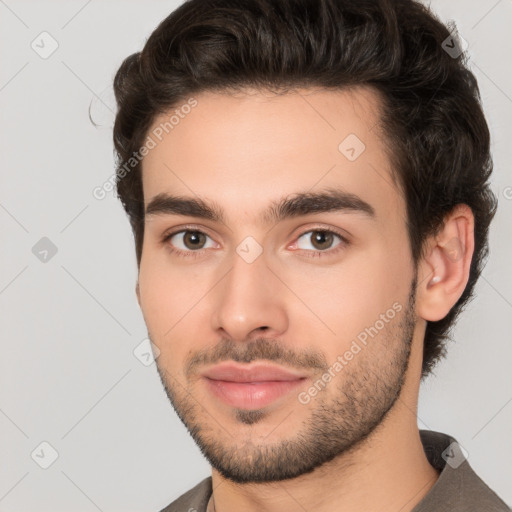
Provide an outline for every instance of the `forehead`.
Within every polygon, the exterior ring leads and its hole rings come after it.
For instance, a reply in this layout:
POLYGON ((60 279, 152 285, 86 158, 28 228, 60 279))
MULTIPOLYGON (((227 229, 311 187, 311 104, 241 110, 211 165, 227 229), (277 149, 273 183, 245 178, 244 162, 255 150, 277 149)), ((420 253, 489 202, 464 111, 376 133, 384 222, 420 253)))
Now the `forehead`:
POLYGON ((303 89, 279 95, 259 90, 247 90, 235 94, 208 92, 194 96, 194 108, 181 108, 188 100, 156 118, 148 134, 156 144, 143 159, 143 183, 145 206, 160 193, 206 199, 224 206, 228 216, 242 211, 258 213, 270 203, 290 194, 328 188, 336 188, 361 197, 383 215, 403 214, 404 208, 401 195, 392 180, 389 160, 379 124, 380 103, 378 94, 370 88, 355 88, 350 90, 325 90, 303 89))

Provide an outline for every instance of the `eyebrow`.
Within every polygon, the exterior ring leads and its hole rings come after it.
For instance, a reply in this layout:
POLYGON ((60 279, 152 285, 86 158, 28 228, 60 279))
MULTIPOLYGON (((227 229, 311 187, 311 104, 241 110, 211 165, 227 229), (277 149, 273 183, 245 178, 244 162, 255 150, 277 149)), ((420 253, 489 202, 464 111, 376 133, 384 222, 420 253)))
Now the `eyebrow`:
MULTIPOLYGON (((280 222, 286 219, 304 216, 309 214, 333 212, 346 213, 358 213, 370 218, 375 218, 375 211, 372 206, 357 195, 338 189, 333 188, 314 193, 310 192, 298 193, 283 198, 278 201, 273 201, 260 217, 261 222, 265 224, 271 224, 280 222)), ((216 222, 225 223, 223 211, 216 203, 206 201, 200 198, 175 196, 164 193, 160 193, 151 199, 146 208, 146 216, 180 215, 201 218, 216 222)))

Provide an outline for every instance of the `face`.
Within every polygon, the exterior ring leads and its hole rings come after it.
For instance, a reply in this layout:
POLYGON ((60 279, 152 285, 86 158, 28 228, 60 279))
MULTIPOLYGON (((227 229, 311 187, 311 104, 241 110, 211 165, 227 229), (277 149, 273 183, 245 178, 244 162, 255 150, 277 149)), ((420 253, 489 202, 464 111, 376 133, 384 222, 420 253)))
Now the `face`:
POLYGON ((391 176, 389 161, 378 128, 379 97, 368 88, 349 91, 302 90, 278 96, 254 90, 237 94, 203 93, 194 98, 198 103, 166 131, 157 130, 171 115, 157 117, 152 128, 162 138, 143 161, 143 183, 146 211, 144 239, 137 293, 151 341, 158 348, 157 369, 171 403, 211 465, 225 477, 237 482, 263 482, 295 477, 308 472, 363 442, 392 408, 403 387, 415 325, 415 269, 411 259, 405 221, 405 203, 391 176))

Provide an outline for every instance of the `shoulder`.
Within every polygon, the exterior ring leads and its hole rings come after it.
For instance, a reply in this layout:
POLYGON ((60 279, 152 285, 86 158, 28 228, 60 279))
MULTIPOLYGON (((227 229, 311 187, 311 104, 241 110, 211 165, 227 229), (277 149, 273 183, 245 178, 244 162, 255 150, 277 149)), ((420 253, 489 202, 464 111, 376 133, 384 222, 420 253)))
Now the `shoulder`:
POLYGON ((451 511, 449 512, 477 510, 481 512, 511 512, 511 508, 479 477, 470 465, 463 450, 454 437, 438 432, 421 430, 420 434, 424 449, 430 464, 439 471, 439 478, 424 498, 412 512, 423 512, 434 510, 438 512, 451 511))
POLYGON ((205 512, 208 501, 212 492, 212 482, 211 477, 207 477, 190 490, 186 492, 159 512, 205 512))

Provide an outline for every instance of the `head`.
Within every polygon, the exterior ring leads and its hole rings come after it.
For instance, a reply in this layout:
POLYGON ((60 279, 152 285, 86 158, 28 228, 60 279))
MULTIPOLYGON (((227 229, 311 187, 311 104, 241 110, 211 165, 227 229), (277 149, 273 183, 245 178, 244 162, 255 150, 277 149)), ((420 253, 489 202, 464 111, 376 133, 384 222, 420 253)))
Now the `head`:
POLYGON ((497 204, 487 184, 491 170, 488 129, 479 101, 478 87, 461 54, 455 59, 442 48, 450 32, 426 7, 412 0, 357 2, 338 0, 247 0, 192 0, 184 3, 158 26, 141 51, 125 59, 113 81, 118 105, 113 139, 118 156, 117 191, 133 228, 139 276, 137 294, 152 342, 159 348, 158 371, 172 404, 211 463, 228 477, 240 482, 278 480, 308 472, 362 442, 382 423, 410 381, 413 388, 445 353, 445 343, 459 313, 470 298, 487 253, 487 232, 497 204), (213 398, 203 373, 221 361, 277 363, 304 379, 296 391, 262 407, 233 407, 213 398))

